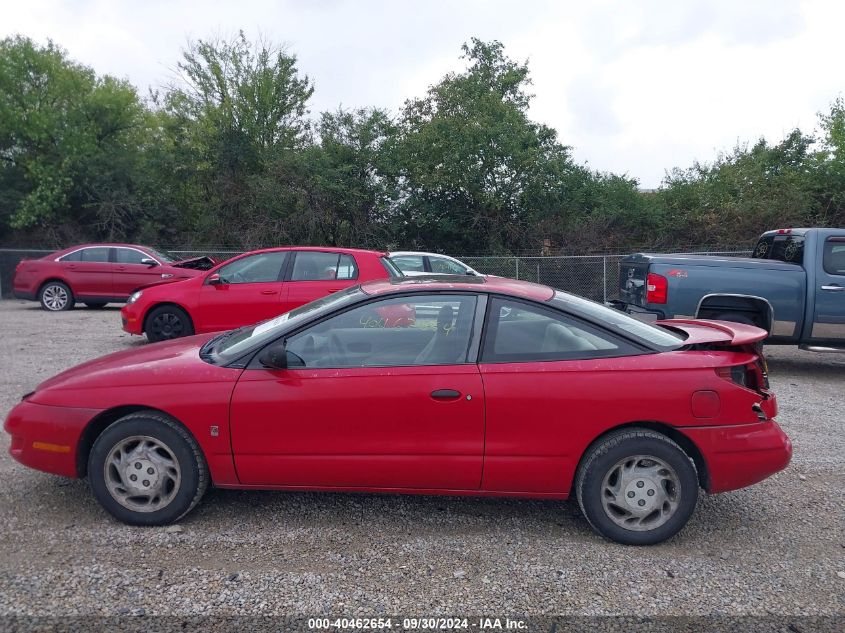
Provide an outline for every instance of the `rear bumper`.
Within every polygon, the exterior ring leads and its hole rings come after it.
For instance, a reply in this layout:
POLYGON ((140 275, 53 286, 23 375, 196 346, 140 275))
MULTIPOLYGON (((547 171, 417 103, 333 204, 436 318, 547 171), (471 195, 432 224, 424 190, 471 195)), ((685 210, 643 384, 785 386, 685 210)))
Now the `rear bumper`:
POLYGON ((653 322, 657 320, 661 320, 666 318, 666 313, 659 309, 653 309, 625 302, 618 299, 607 301, 607 306, 624 312, 644 321, 649 322, 653 322))
POLYGON ((76 463, 78 442, 84 427, 101 411, 89 409, 57 407, 22 401, 12 409, 5 421, 4 429, 11 437, 9 453, 14 459, 24 465, 37 470, 72 478, 78 477, 76 463))
POLYGON ((702 452, 708 471, 708 492, 715 493, 730 491, 752 485, 787 467, 792 457, 792 442, 773 419, 757 423, 711 427, 682 428, 678 429, 691 439, 702 452))

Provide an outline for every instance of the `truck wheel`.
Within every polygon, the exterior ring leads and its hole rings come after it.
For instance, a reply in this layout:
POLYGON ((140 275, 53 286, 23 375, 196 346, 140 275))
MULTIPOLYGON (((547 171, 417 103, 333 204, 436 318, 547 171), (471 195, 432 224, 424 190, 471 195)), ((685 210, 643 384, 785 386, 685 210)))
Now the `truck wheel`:
POLYGON ((746 314, 735 312, 727 312, 725 313, 721 313, 713 317, 714 320, 720 320, 740 323, 760 327, 754 321, 753 319, 746 314))
POLYGON ((56 281, 52 281, 45 284, 39 291, 39 300, 43 309, 50 311, 63 311, 72 309, 74 305, 74 299, 73 294, 69 286, 62 282, 56 281))

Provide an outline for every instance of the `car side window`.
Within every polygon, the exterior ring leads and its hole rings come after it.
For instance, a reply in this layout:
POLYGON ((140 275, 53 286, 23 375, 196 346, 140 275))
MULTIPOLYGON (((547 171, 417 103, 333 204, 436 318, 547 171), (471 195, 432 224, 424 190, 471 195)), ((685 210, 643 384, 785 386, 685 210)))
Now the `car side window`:
POLYGON ((389 298, 365 304, 332 317, 289 338, 286 343, 289 368, 340 368, 467 364, 477 298, 472 295, 434 295, 389 298))
POLYGON ((406 255, 404 256, 400 256, 392 257, 391 260, 402 272, 425 272, 424 260, 422 256, 410 255, 406 255))
POLYGON ((429 259, 432 272, 437 273, 464 275, 467 273, 467 268, 453 261, 448 259, 430 256, 429 259))
POLYGON ((70 253, 59 258, 59 261, 66 262, 78 262, 82 260, 82 250, 77 250, 77 251, 70 253))
POLYGON ((823 255, 823 267, 826 272, 831 275, 845 275, 845 237, 834 237, 832 238, 827 238, 824 244, 823 255))
POLYGON ((109 255, 110 247, 94 247, 81 250, 81 261, 88 262, 107 263, 109 260, 109 255))
POLYGON ((301 251, 296 253, 293 270, 291 276, 291 281, 324 280, 349 280, 358 278, 358 271, 356 261, 352 255, 313 251, 301 251))
POLYGON ((141 264, 143 259, 151 259, 150 256, 134 249, 124 248, 116 248, 116 262, 123 264, 141 264))
POLYGON ((237 260, 221 268, 218 273, 222 282, 232 284, 276 282, 280 280, 283 267, 287 255, 287 251, 275 251, 248 256, 237 260))
POLYGON ((642 353, 629 342, 575 318, 553 309, 495 297, 490 303, 487 328, 481 362, 526 362, 587 359, 642 353))

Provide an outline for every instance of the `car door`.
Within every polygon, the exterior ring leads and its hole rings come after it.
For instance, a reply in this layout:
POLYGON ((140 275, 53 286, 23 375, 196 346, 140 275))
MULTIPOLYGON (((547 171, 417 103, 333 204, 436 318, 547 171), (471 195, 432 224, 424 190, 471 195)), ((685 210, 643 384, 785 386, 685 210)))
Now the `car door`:
POLYGON ((289 251, 266 251, 239 258, 220 268, 206 277, 200 289, 199 306, 196 316, 199 331, 215 331, 226 330, 255 323, 281 314, 285 288, 283 278, 289 251))
POLYGON ((272 370, 257 365, 246 368, 234 391, 230 413, 233 452, 239 480, 244 484, 313 487, 477 490, 481 482, 484 433, 484 398, 480 376, 471 349, 479 339, 475 322, 478 297, 468 294, 391 297, 357 306, 307 327, 287 338, 288 369, 272 370), (439 308, 436 314, 421 315, 405 327, 394 327, 380 315, 403 310, 415 311, 420 306, 439 308))
MULTIPOLYGON (((632 361, 644 352, 624 339, 546 306, 514 299, 491 298, 483 347, 479 363, 485 389, 486 419, 484 489, 511 492, 564 494, 569 491, 571 476, 585 447, 597 433, 596 425, 607 424, 608 417, 616 414, 619 408, 614 399, 617 393, 625 393, 628 377, 641 375, 632 361)), ((626 407, 636 416, 638 403, 634 397, 626 407)))
POLYGON ((359 275, 357 262, 351 254, 321 251, 296 251, 292 254, 294 258, 287 279, 287 291, 283 304, 283 313, 319 298, 356 284, 359 275))
POLYGON ((134 248, 122 247, 113 248, 114 261, 112 265, 114 292, 115 296, 127 297, 140 288, 147 285, 162 281, 162 272, 160 262, 148 254, 134 248), (154 262, 154 264, 144 263, 144 259, 148 262, 154 262))
POLYGON ((820 245, 820 253, 816 264, 817 268, 813 322, 811 337, 813 343, 840 346, 845 345, 845 231, 841 234, 828 235, 820 245))
POLYGON ((110 247, 86 247, 70 253, 59 260, 63 273, 73 292, 77 298, 109 298, 114 296, 113 278, 110 260, 110 247))

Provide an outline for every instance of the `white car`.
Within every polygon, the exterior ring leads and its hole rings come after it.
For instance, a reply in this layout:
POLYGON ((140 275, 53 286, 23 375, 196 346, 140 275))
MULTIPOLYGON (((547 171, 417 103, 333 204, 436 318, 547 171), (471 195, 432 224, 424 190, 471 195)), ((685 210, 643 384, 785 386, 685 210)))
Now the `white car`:
POLYGON ((482 276, 479 272, 457 259, 441 254, 412 251, 389 252, 389 258, 401 271, 406 276, 415 276, 439 274, 482 276))

